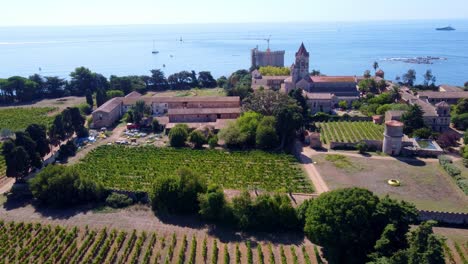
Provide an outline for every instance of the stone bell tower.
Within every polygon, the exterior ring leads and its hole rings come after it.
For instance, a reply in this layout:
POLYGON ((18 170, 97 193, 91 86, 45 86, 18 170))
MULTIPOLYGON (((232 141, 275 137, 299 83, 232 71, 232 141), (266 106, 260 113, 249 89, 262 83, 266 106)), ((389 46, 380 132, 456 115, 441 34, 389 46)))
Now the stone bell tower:
POLYGON ((302 43, 298 51, 296 52, 295 57, 295 62, 292 68, 292 78, 294 83, 298 82, 300 80, 309 76, 309 54, 306 49, 303 43, 302 43))

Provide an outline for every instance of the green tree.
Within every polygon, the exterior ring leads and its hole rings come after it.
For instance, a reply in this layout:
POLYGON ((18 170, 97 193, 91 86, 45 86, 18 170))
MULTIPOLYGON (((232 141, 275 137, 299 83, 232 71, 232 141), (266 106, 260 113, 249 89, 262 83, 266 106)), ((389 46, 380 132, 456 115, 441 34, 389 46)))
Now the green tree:
MULTIPOLYGON (((393 224, 397 226, 398 234, 398 241, 404 239, 404 232, 401 239, 401 233, 409 228, 409 224, 417 213, 415 207, 406 203, 402 203, 386 198, 381 201, 378 197, 368 190, 357 188, 351 188, 349 189, 341 189, 325 193, 321 195, 310 204, 307 210, 306 219, 304 230, 308 238, 314 243, 324 247, 324 253, 330 264, 339 263, 365 263, 368 254, 372 253, 376 244, 384 230, 388 224, 393 224)), ((396 248, 400 248, 399 244, 394 244, 396 248)))
POLYGON ((207 141, 205 135, 199 130, 195 130, 190 133, 188 138, 189 142, 193 144, 195 148, 201 148, 206 142, 207 141))
POLYGON ((168 89, 168 81, 165 76, 163 72, 159 69, 153 69, 155 70, 151 70, 151 75, 149 81, 151 90, 163 90, 168 89))
POLYGON ((248 191, 243 191, 240 195, 233 198, 232 201, 232 208, 233 216, 236 220, 239 228, 244 230, 249 228, 251 226, 251 222, 250 222, 254 213, 254 210, 252 200, 250 195, 248 191))
POLYGON ((368 145, 363 141, 359 142, 357 145, 356 143, 356 148, 360 154, 365 154, 368 149, 368 145))
POLYGON ((290 68, 286 67, 265 66, 264 66, 262 67, 260 67, 259 70, 260 74, 264 76, 289 76, 290 74, 290 68))
POLYGON ((408 135, 410 135, 416 130, 425 127, 423 116, 424 112, 420 106, 415 104, 410 106, 409 110, 405 112, 402 116, 402 121, 404 124, 404 133, 408 135))
POLYGON ((400 88, 399 86, 394 85, 391 90, 390 93, 391 99, 392 97, 393 102, 397 102, 401 99, 400 88))
POLYGON ((452 117, 452 122, 456 128, 460 130, 464 130, 468 129, 468 113, 463 113, 465 114, 456 115, 452 117))
POLYGON ((98 88, 96 92, 96 103, 97 107, 99 107, 104 104, 107 100, 107 98, 106 91, 102 88, 98 88))
POLYGON ((460 99, 454 107, 454 113, 452 114, 458 115, 468 113, 468 98, 462 98, 464 99, 460 99))
POLYGON ((26 132, 19 131, 15 132, 15 142, 14 142, 17 147, 24 147, 24 149, 28 152, 29 162, 30 166, 33 167, 38 168, 42 167, 42 162, 40 154, 38 153, 36 149, 37 145, 32 139, 27 132, 26 132))
POLYGON ((216 221, 223 220, 226 214, 227 206, 227 202, 223 190, 220 186, 214 185, 209 185, 206 193, 200 193, 198 196, 199 207, 200 207, 199 213, 202 218, 208 220, 212 221, 216 221))
POLYGON ((65 96, 67 92, 65 89, 66 85, 67 85, 67 81, 63 79, 56 76, 48 76, 50 77, 45 77, 44 90, 45 88, 46 97, 51 98, 56 98, 60 97, 65 96))
POLYGON ((365 79, 366 78, 370 78, 371 76, 371 74, 369 70, 365 70, 363 75, 365 79))
POLYGON ((161 126, 158 120, 159 119, 154 118, 152 121, 152 124, 151 124, 153 132, 155 133, 159 133, 161 130, 161 126))
POLYGON ((463 141, 465 145, 468 145, 468 130, 466 130, 463 135, 463 141))
POLYGON ((217 82, 216 81, 211 74, 211 72, 207 71, 202 71, 198 73, 198 80, 197 80, 200 87, 205 88, 213 88, 217 86, 217 82))
POLYGON ((141 100, 137 100, 134 106, 132 106, 131 111, 132 119, 134 123, 139 124, 145 115, 147 115, 146 116, 151 114, 151 108, 147 105, 146 105, 145 101, 141 100))
POLYGON ((379 65, 377 61, 375 61, 372 66, 373 66, 374 71, 376 72, 379 67, 379 65))
POLYGON ((35 142, 36 146, 35 150, 39 155, 42 158, 47 154, 50 152, 50 143, 47 137, 46 129, 44 125, 31 124, 25 130, 32 140, 35 142))
POLYGON ((189 128, 186 124, 177 124, 177 125, 173 127, 170 131, 168 137, 169 135, 170 145, 173 147, 181 147, 185 146, 185 143, 187 140, 189 128))
POLYGON ((278 146, 279 140, 278 136, 276 132, 276 121, 274 117, 272 116, 267 116, 263 117, 258 126, 256 132, 256 145, 258 148, 265 149, 270 149, 274 148, 278 146))
POLYGON ((364 93, 374 93, 374 94, 378 92, 377 85, 376 81, 372 78, 368 78, 361 80, 358 84, 359 90, 364 93))
POLYGON ((3 143, 2 154, 4 156, 6 165, 6 176, 11 177, 20 178, 28 174, 31 166, 29 157, 28 153, 23 146, 16 146, 12 140, 8 140, 3 143))
POLYGON ((309 115, 309 108, 308 106, 306 97, 304 95, 303 89, 299 88, 295 88, 297 89, 294 89, 289 92, 289 96, 295 99, 299 105, 302 109, 302 113, 304 121, 305 120, 307 120, 309 115))
POLYGON ((91 90, 87 89, 85 93, 86 101, 88 105, 92 108, 94 104, 93 96, 91 90))
POLYGON ((46 205, 61 207, 99 201, 103 198, 104 189, 101 185, 94 182, 89 179, 83 178, 75 168, 62 166, 55 166, 48 166, 29 181, 29 187, 34 197, 42 203, 46 205))
POLYGON ((409 237, 408 264, 441 264, 445 263, 444 257, 443 244, 444 243, 442 239, 433 233, 432 227, 435 225, 435 221, 429 221, 421 224, 416 230, 412 231, 409 237))
POLYGON ((431 70, 427 70, 423 76, 424 80, 424 86, 428 87, 430 86, 434 86, 436 81, 436 77, 433 75, 431 70))
POLYGON ((339 102, 338 105, 339 107, 346 110, 348 108, 348 104, 347 101, 343 100, 339 102))
POLYGON ((429 139, 432 135, 432 130, 426 127, 422 127, 424 128, 420 128, 413 131, 413 137, 424 139, 429 139))
POLYGON ((411 87, 413 86, 416 79, 416 71, 413 69, 409 69, 403 76, 403 82, 407 85, 411 87))
POLYGON ((199 211, 199 207, 197 198, 200 193, 205 193, 207 189, 207 185, 205 180, 197 175, 193 174, 190 170, 184 169, 177 170, 177 176, 168 176, 158 177, 155 182, 150 194, 153 210, 158 213, 166 213, 185 214, 194 213, 199 211))
MULTIPOLYGON (((88 68, 83 67, 79 67, 70 73, 71 80, 70 78, 69 88, 73 96, 74 95, 81 96, 86 93, 88 99, 88 93, 92 93, 95 92, 98 86, 98 81, 95 73, 91 72, 88 68)), ((89 101, 88 104, 93 105, 89 103, 89 101)))
POLYGON ((294 140, 295 135, 297 130, 301 128, 303 124, 302 109, 295 101, 291 101, 285 105, 281 105, 279 109, 275 112, 276 124, 276 131, 280 138, 280 147, 283 148, 294 140))

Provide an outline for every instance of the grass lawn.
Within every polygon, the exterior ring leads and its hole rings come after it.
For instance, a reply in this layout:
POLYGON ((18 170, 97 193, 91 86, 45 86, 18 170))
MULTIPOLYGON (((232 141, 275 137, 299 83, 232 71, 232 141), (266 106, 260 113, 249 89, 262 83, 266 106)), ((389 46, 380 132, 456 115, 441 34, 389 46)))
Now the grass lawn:
POLYGON ((208 182, 219 184, 226 189, 239 189, 256 187, 268 191, 286 191, 290 188, 294 192, 303 192, 310 193, 314 191, 312 185, 305 176, 301 166, 293 156, 259 151, 245 151, 229 152, 214 150, 201 150, 162 148, 157 148, 152 146, 144 147, 102 146, 90 152, 80 163, 75 166, 87 176, 96 179, 101 182, 107 187, 117 189, 147 191, 152 184, 155 178, 164 175, 174 175, 179 168, 187 168, 199 175, 207 178, 208 182))
POLYGON ((37 124, 48 125, 52 122, 53 118, 52 112, 56 111, 58 109, 54 107, 33 107, 29 108, 0 108, 0 129, 8 129, 12 131, 23 130, 29 125, 34 123, 37 124))
POLYGON ((356 186, 366 188, 381 196, 388 195, 394 198, 409 201, 415 204, 419 209, 460 212, 468 212, 468 198, 463 193, 436 162, 430 163, 426 163, 422 161, 407 162, 394 160, 377 160, 373 159, 344 156, 328 157, 324 155, 314 156, 314 159, 317 163, 317 168, 320 172, 330 188, 333 189, 356 186), (401 183, 401 187, 392 187, 386 183, 388 179, 398 179, 401 183))
POLYGON ((170 90, 162 92, 157 92, 156 91, 155 96, 165 97, 166 96, 187 97, 202 96, 226 96, 226 91, 222 88, 191 88, 193 89, 185 90, 170 90))

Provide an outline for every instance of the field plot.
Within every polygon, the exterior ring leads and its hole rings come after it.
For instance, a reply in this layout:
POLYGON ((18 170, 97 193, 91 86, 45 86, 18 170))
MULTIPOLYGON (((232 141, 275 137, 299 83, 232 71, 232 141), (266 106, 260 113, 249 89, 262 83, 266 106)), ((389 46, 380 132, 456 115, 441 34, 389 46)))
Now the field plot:
POLYGON ((418 160, 383 160, 343 156, 339 155, 318 155, 313 157, 317 163, 316 167, 323 176, 323 178, 331 189, 350 187, 362 187, 370 190, 380 196, 388 195, 393 198, 404 200, 414 203, 419 209, 468 213, 468 197, 458 187, 446 172, 441 168, 437 162, 426 162, 418 160), (397 179, 401 182, 401 186, 397 187, 393 187, 387 184, 388 179, 397 179))
POLYGON ((259 151, 228 152, 215 150, 201 150, 143 147, 101 146, 88 154, 80 163, 75 166, 87 176, 102 182, 106 187, 118 189, 145 191, 152 185, 154 178, 165 175, 174 175, 179 168, 187 168, 199 175, 206 178, 209 182, 219 184, 227 189, 236 189, 254 187, 268 191, 288 190, 289 188, 294 192, 313 192, 313 187, 304 174, 300 165, 292 155, 278 154, 259 151))
POLYGON ((34 123, 37 124, 48 125, 52 122, 53 118, 52 112, 56 111, 57 108, 53 107, 43 107, 39 108, 33 107, 35 108, 0 108, 0 129, 8 129, 12 131, 23 130, 29 125, 34 123))
POLYGON ((110 263, 247 263, 318 263, 311 243, 284 245, 255 243, 240 241, 236 243, 223 243, 215 238, 191 234, 180 236, 174 234, 164 234, 149 230, 146 232, 109 230, 105 229, 80 229, 76 227, 70 228, 63 227, 19 222, 20 223, 11 222, 7 223, 0 221, 0 263, 91 263, 95 264, 110 263))
POLYGON ((321 131, 321 139, 324 144, 330 144, 330 142, 335 142, 354 143, 358 142, 362 140, 383 140, 383 136, 384 128, 382 125, 378 125, 371 122, 319 122, 315 124, 321 131))

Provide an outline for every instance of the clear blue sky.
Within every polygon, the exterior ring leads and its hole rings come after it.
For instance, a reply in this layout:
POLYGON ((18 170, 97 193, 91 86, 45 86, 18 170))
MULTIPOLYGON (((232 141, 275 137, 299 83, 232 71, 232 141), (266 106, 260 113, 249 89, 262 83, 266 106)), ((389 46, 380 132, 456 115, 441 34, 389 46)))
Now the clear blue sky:
POLYGON ((230 23, 263 22, 346 21, 375 20, 443 19, 468 19, 468 0, 320 0, 207 0, 63 0, 1 0, 0 7, 2 11, 0 18, 0 26, 27 25, 101 25, 124 24, 169 24, 192 23, 230 23))

